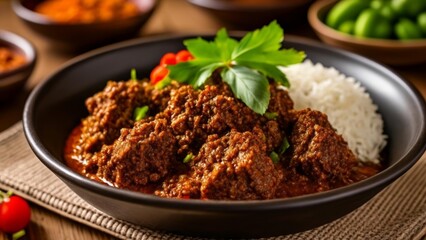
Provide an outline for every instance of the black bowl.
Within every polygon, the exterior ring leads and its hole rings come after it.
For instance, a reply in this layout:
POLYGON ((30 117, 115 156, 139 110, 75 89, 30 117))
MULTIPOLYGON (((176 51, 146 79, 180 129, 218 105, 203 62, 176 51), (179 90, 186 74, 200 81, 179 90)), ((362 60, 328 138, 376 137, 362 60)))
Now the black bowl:
POLYGON ((366 180, 344 187, 330 191, 293 198, 258 201, 213 201, 169 199, 115 188, 92 181, 74 172, 64 164, 63 151, 65 141, 72 128, 87 114, 84 104, 84 99, 103 88, 108 80, 129 79, 130 69, 134 68, 138 69, 138 76, 147 76, 165 52, 175 52, 183 48, 182 41, 192 36, 176 36, 169 38, 158 38, 125 42, 90 52, 74 59, 66 64, 47 79, 32 92, 25 106, 23 120, 25 134, 31 147, 40 160, 75 192, 92 205, 111 216, 150 228, 187 234, 222 237, 263 237, 298 232, 316 227, 341 217, 359 207, 408 170, 423 154, 426 144, 426 134, 425 119, 426 109, 424 100, 414 87, 385 67, 365 58, 340 50, 333 49, 322 44, 299 38, 287 37, 284 46, 304 50, 313 62, 320 62, 327 66, 332 66, 347 75, 357 78, 371 95, 384 119, 386 134, 390 137, 386 153, 388 166, 380 173, 366 180))
POLYGON ((56 22, 41 14, 34 11, 35 7, 44 0, 12 0, 12 6, 15 13, 30 29, 49 40, 57 47, 74 50, 84 50, 114 42, 130 38, 138 34, 141 28, 149 19, 157 7, 159 0, 133 0, 141 9, 138 15, 123 19, 103 22, 83 23, 72 23, 74 24, 56 22))
POLYGON ((32 73, 36 63, 37 57, 37 52, 33 44, 24 38, 14 33, 6 31, 0 30, 0 47, 5 47, 22 55, 26 59, 25 63, 18 67, 2 73, 0 73, 0 101, 6 101, 12 99, 25 85, 27 81, 32 73))
POLYGON ((267 24, 276 19, 280 24, 286 28, 298 26, 306 21, 306 16, 309 6, 314 0, 273 0, 259 1, 253 0, 249 1, 239 0, 187 0, 188 2, 220 20, 229 28, 242 29, 251 29, 258 28, 267 24))

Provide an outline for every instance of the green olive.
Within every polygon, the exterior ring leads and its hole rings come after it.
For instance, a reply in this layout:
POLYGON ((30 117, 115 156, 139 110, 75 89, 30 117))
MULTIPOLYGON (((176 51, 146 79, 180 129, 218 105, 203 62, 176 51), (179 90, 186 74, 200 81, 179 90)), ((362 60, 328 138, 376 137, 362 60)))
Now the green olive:
POLYGON ((395 32, 396 34, 399 39, 404 40, 417 39, 422 38, 422 31, 420 27, 415 23, 409 19, 405 18, 402 18, 396 23, 395 28, 395 32))
POLYGON ((417 18, 417 23, 420 28, 423 32, 423 33, 426 37, 426 12, 422 12, 424 13, 419 14, 417 18))
POLYGON ((382 7, 378 9, 379 13, 390 21, 392 21, 396 19, 397 18, 397 14, 393 8, 392 7, 390 3, 391 2, 386 2, 381 6, 382 7))
POLYGON ((353 34, 354 32, 355 25, 355 21, 353 20, 348 20, 344 22, 338 27, 337 31, 338 29, 341 32, 348 34, 353 34))
POLYGON ((373 10, 374 9, 378 10, 382 8, 387 2, 382 0, 372 0, 370 4, 370 6, 373 10))
POLYGON ((392 0, 391 3, 392 8, 401 16, 410 17, 414 17, 421 13, 426 7, 426 1, 422 0, 392 0))
POLYGON ((365 9, 369 8, 369 1, 363 0, 344 0, 339 2, 331 9, 326 18, 326 24, 331 27, 336 29, 344 22, 348 20, 355 20, 360 13, 365 9))
POLYGON ((376 10, 374 9, 367 9, 362 12, 357 19, 355 23, 354 34, 359 37, 372 38, 389 38, 392 33, 392 28, 391 23, 376 10))

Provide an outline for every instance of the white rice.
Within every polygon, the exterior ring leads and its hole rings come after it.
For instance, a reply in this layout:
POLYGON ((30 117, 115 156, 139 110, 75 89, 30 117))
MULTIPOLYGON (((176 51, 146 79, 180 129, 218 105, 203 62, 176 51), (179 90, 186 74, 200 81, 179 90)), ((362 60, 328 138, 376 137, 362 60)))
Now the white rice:
POLYGON ((295 104, 295 109, 311 108, 326 113, 331 124, 336 130, 348 143, 349 147, 357 156, 359 160, 364 162, 379 163, 379 154, 386 144, 387 136, 383 134, 383 121, 381 115, 377 112, 378 108, 373 102, 366 90, 354 78, 346 76, 335 69, 325 67, 321 64, 314 64, 308 60, 303 63, 290 66, 282 69, 287 76, 291 85, 289 93, 295 104))

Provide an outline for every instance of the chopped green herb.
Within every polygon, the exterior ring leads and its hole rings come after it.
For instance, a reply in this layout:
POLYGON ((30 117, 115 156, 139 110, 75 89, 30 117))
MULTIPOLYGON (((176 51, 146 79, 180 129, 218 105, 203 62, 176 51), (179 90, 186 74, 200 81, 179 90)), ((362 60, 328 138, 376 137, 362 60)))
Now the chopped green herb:
POLYGON ((155 84, 155 88, 158 89, 162 89, 167 86, 171 83, 171 79, 168 77, 166 77, 166 78, 155 84))
POLYGON ((26 231, 24 230, 25 229, 21 230, 17 232, 12 235, 12 239, 15 240, 19 239, 25 236, 26 235, 26 231))
POLYGON ((136 69, 132 68, 131 71, 131 80, 137 81, 138 79, 137 78, 137 74, 136 69))
POLYGON ((134 111, 134 120, 137 121, 138 121, 145 118, 147 113, 149 109, 149 107, 147 106, 143 106, 141 107, 136 107, 134 111))
POLYGON ((276 119, 278 117, 278 113, 276 112, 266 112, 264 115, 265 117, 271 120, 276 119))
POLYGON ((270 157, 273 162, 274 163, 278 163, 280 159, 278 154, 274 151, 272 151, 270 155, 270 157))
POLYGON ((285 75, 278 67, 299 63, 305 58, 305 53, 297 51, 293 49, 280 49, 284 36, 283 30, 277 22, 273 21, 268 25, 260 29, 248 33, 239 41, 229 37, 227 31, 224 29, 219 30, 213 42, 198 38, 185 40, 184 44, 195 59, 167 67, 170 71, 170 78, 182 83, 186 83, 198 88, 205 84, 214 71, 218 70, 224 82, 228 84, 236 97, 240 99, 255 112, 261 114, 265 113, 269 104, 270 97, 269 88, 269 78, 289 88, 289 83, 285 75))
POLYGON ((287 138, 285 136, 282 143, 282 144, 280 148, 280 152, 278 153, 283 154, 290 146, 290 145, 287 138))
POLYGON ((192 161, 193 157, 193 155, 194 154, 191 153, 187 154, 183 160, 183 163, 187 163, 191 161, 192 161))

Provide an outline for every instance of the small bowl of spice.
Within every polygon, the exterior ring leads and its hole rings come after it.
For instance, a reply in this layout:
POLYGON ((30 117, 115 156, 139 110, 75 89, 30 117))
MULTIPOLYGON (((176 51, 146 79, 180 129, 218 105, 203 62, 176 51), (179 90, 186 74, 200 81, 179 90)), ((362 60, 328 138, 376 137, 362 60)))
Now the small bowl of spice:
POLYGON ((4 101, 9 99, 16 95, 25 85, 35 66, 37 55, 35 48, 31 43, 19 35, 6 31, 0 30, 0 101, 4 101))
POLYGON ((41 35, 51 40, 58 46, 73 49, 86 49, 130 38, 137 35, 144 24, 148 21, 158 4, 158 0, 12 0, 12 6, 17 16, 30 28, 41 35))

